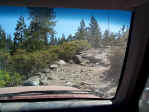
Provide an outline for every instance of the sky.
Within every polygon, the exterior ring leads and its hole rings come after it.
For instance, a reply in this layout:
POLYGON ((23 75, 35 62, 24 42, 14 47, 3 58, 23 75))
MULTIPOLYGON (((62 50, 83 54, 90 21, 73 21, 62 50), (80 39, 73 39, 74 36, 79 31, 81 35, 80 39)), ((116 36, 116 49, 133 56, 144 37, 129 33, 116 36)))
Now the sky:
MULTIPOLYGON (((80 22, 83 18, 87 26, 88 26, 90 21, 90 17, 93 16, 94 16, 97 21, 102 32, 103 32, 107 29, 108 29, 112 32, 118 32, 123 25, 125 25, 129 27, 130 23, 131 16, 131 12, 126 11, 114 10, 95 10, 81 9, 77 9, 69 8, 71 9, 63 8, 55 8, 54 10, 56 15, 55 22, 56 20, 56 25, 54 28, 56 32, 56 36, 59 37, 61 37, 63 33, 66 37, 67 36, 70 34, 74 35, 77 30, 78 26, 79 28, 80 22), (109 22, 108 20, 109 17, 109 22)), ((26 25, 29 26, 30 20, 28 10, 24 7, 13 7, 3 6, 1 7, 0 8, 0 24, 7 34, 9 34, 13 36, 13 32, 14 33, 17 21, 20 16, 24 16, 25 18, 26 25)))

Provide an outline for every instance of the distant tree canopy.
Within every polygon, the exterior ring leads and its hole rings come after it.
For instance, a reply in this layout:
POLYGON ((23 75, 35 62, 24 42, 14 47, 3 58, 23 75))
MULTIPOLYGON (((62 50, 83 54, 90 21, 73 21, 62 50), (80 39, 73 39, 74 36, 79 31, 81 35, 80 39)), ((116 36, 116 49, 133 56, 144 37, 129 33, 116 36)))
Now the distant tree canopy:
POLYGON ((75 34, 75 38, 79 40, 85 40, 87 37, 87 30, 84 20, 82 19, 80 23, 80 27, 79 25, 77 32, 75 34))
POLYGON ((76 33, 68 35, 68 37, 66 37, 63 33, 61 37, 56 37, 55 34, 54 25, 55 27, 56 23, 54 20, 55 18, 55 14, 53 9, 49 8, 28 8, 29 12, 30 23, 28 27, 27 26, 25 22, 24 16, 20 16, 17 22, 14 34, 14 38, 13 38, 9 35, 6 34, 4 30, 0 26, 0 49, 6 49, 12 51, 12 50, 20 48, 30 52, 46 48, 46 46, 52 45, 56 45, 75 40, 86 40, 90 43, 92 47, 96 48, 109 45, 118 45, 125 46, 122 44, 126 43, 129 31, 129 28, 123 25, 119 32, 117 34, 115 33, 110 32, 109 30, 105 30, 102 35, 99 24, 98 23, 94 16, 91 16, 90 21, 88 26, 87 27, 83 18, 80 22, 80 24, 77 29, 76 33))
POLYGON ((88 29, 88 40, 91 44, 92 46, 96 48, 101 46, 101 35, 102 37, 101 33, 97 20, 92 16, 90 20, 89 26, 88 29))

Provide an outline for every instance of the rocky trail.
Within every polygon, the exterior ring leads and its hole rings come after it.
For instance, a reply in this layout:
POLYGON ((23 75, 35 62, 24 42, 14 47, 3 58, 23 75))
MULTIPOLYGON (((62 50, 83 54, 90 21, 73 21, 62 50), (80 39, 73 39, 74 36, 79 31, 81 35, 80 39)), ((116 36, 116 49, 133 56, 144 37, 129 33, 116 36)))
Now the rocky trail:
POLYGON ((110 62, 108 58, 109 52, 110 52, 110 48, 99 48, 97 49, 89 49, 85 51, 80 52, 80 54, 76 55, 73 60, 70 60, 70 62, 66 62, 62 60, 60 60, 56 62, 52 65, 49 65, 49 68, 47 68, 40 72, 34 74, 34 76, 29 78, 29 79, 24 82, 24 85, 28 83, 29 81, 33 83, 35 84, 33 85, 51 85, 66 86, 78 88, 82 90, 89 90, 93 92, 96 95, 102 98, 110 98, 114 96, 117 88, 112 79, 110 80, 105 80, 106 78, 105 72, 107 72, 110 68, 111 67, 110 62))

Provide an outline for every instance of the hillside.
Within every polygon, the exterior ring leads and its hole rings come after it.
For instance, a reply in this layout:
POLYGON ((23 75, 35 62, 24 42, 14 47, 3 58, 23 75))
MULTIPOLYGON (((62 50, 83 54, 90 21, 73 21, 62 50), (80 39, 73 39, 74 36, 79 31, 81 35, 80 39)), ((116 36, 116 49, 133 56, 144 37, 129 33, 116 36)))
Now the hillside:
POLYGON ((92 48, 81 52, 68 62, 66 62, 62 60, 60 60, 51 65, 49 65, 49 67, 44 69, 40 72, 34 73, 32 77, 25 81, 25 83, 31 82, 35 84, 36 85, 57 85, 69 86, 78 88, 82 90, 90 90, 95 94, 102 98, 102 97, 107 98, 113 97, 116 91, 117 85, 114 81, 119 79, 119 76, 117 76, 118 78, 113 80, 114 76, 109 77, 108 71, 110 70, 111 66, 109 58, 112 49, 109 47, 105 48, 96 48, 98 49, 92 48))

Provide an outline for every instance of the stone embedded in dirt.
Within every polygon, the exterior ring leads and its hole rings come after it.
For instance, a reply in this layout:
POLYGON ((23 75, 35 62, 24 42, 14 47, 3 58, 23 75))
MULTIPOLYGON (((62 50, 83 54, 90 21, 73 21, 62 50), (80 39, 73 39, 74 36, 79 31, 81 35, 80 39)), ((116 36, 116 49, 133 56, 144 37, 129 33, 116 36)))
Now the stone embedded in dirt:
POLYGON ((51 70, 48 68, 44 69, 41 71, 44 73, 50 73, 51 70))
POLYGON ((43 80, 47 79, 47 75, 46 74, 42 74, 41 76, 40 74, 40 79, 43 80))
POLYGON ((60 60, 56 62, 58 65, 65 65, 67 63, 63 60, 60 60))
POLYGON ((50 68, 53 69, 57 69, 58 67, 58 65, 57 64, 54 64, 50 65, 50 68))
POLYGON ((38 76, 44 74, 40 72, 36 72, 38 73, 34 73, 33 75, 38 76))
POLYGON ((44 86, 48 85, 48 80, 44 79, 46 80, 40 80, 40 85, 44 85, 44 86))
POLYGON ((35 76, 37 77, 32 77, 28 79, 34 79, 33 81, 29 81, 26 85, 30 86, 33 85, 33 86, 37 85, 61 85, 66 86, 79 88, 81 90, 90 90, 98 96, 102 98, 114 96, 116 90, 112 88, 116 86, 114 85, 109 85, 113 83, 111 77, 109 80, 110 80, 109 84, 108 85, 106 81, 105 83, 105 78, 109 75, 105 75, 107 71, 108 70, 109 70, 111 66, 107 63, 109 63, 109 59, 107 55, 107 53, 108 55, 110 51, 111 50, 98 48, 99 49, 90 49, 83 52, 82 52, 74 57, 73 56, 73 60, 68 60, 68 62, 66 62, 62 60, 60 60, 51 65, 49 65, 49 68, 43 70, 43 72, 41 71, 37 73, 32 72, 30 76, 35 76), (38 79, 39 77, 39 84, 37 83, 36 79, 38 79), (100 59, 105 58, 102 60, 100 59), (77 60, 77 64, 76 62, 77 60))
POLYGON ((53 78, 49 76, 46 78, 49 80, 53 80, 53 78))
POLYGON ((73 60, 69 60, 70 65, 71 64, 74 64, 74 61, 73 60))
POLYGON ((73 60, 76 64, 80 64, 82 62, 83 58, 79 55, 75 55, 73 58, 73 60))
POLYGON ((89 60, 82 58, 82 56, 80 55, 76 55, 73 57, 73 61, 77 64, 85 65, 90 62, 89 61, 89 60))

